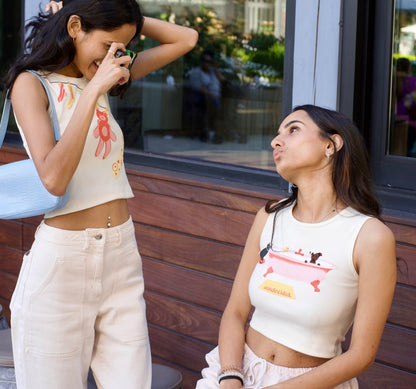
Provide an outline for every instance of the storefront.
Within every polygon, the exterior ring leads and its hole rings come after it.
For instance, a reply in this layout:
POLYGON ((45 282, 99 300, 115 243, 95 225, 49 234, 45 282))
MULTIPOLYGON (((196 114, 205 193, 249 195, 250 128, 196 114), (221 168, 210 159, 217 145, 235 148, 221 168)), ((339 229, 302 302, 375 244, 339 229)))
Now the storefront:
MULTIPOLYGON (((416 88, 416 0, 238 0, 175 0, 165 1, 141 0, 143 14, 195 27, 200 33, 199 43, 192 52, 169 66, 134 83, 124 99, 112 101, 113 109, 125 132, 126 158, 130 180, 136 196, 130 204, 144 266, 150 335, 154 359, 179 367, 190 389, 204 364, 203 356, 217 341, 218 324, 228 296, 249 227, 256 211, 269 199, 286 196, 288 184, 276 174, 271 154, 270 142, 282 118, 293 106, 310 103, 340 110, 354 119, 367 141, 377 192, 382 202, 386 221, 396 234, 398 255, 404 259, 394 302, 376 363, 361 379, 361 388, 409 388, 416 384, 416 362, 413 358, 416 340, 416 90, 414 104, 411 84, 416 88), (201 66, 214 67, 218 72, 219 93, 215 101, 203 101, 194 81, 201 66)), ((0 222, 0 304, 7 307, 21 262, 21 252, 29 247, 38 218, 16 222, 0 222)), ((4 73, 7 63, 22 49, 16 26, 38 10, 39 0, 9 2, 0 0, 0 68, 4 73)), ((0 162, 23 157, 12 133, 5 149, 0 152, 0 162)), ((133 50, 140 50, 156 43, 141 37, 131 45, 133 50)))

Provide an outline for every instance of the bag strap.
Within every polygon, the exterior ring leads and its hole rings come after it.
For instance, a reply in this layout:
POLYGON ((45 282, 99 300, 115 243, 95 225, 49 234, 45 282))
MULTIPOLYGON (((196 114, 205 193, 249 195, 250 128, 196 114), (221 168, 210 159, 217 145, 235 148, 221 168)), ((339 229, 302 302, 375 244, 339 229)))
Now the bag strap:
POLYGON ((0 147, 2 146, 6 132, 9 119, 10 112, 11 102, 8 97, 9 95, 9 90, 7 90, 4 103, 1 121, 0 122, 0 147))
MULTIPOLYGON (((55 138, 57 142, 60 138, 60 133, 59 124, 52 96, 50 91, 46 83, 43 78, 34 71, 30 70, 26 70, 35 75, 39 79, 43 86, 47 94, 52 114, 52 121, 55 138)), ((1 119, 0 124, 0 147, 2 146, 6 133, 9 120, 11 105, 11 100, 7 97, 9 97, 9 90, 7 90, 1 119)))

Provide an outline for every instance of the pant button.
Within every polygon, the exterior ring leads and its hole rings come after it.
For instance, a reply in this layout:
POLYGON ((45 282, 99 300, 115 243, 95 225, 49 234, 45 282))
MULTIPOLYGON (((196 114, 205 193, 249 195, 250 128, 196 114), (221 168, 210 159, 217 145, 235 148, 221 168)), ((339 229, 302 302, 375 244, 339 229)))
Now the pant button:
POLYGON ((96 235, 95 234, 95 239, 98 240, 102 239, 102 234, 101 233, 96 235))

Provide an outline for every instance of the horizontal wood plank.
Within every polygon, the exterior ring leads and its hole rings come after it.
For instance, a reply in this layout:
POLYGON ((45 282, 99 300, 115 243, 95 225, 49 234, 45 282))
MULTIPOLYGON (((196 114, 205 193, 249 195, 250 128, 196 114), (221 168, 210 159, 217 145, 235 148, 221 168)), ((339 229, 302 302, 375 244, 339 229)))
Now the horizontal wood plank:
POLYGON ((217 192, 224 192, 256 198, 269 200, 278 198, 287 194, 281 193, 277 190, 272 188, 259 187, 258 185, 252 185, 248 183, 243 183, 235 181, 223 180, 223 179, 180 172, 171 170, 167 171, 162 169, 146 166, 140 166, 138 169, 137 165, 126 163, 126 171, 129 178, 132 182, 138 180, 139 184, 142 178, 146 178, 157 181, 160 180, 174 183, 178 185, 188 185, 204 189, 213 190, 217 192))
POLYGON ((0 272, 7 273, 16 276, 18 276, 22 262, 23 258, 23 253, 21 250, 9 247, 10 246, 4 246, 0 245, 0 272))
POLYGON ((416 347, 416 331, 407 329, 389 324, 387 324, 384 331, 376 358, 377 361, 388 365, 393 366, 407 370, 413 373, 416 373, 416 358, 414 358, 416 347))
POLYGON ((20 248, 22 243, 22 228, 21 223, 17 221, 5 220, 0 220, 0 245, 3 245, 15 248, 20 248))
POLYGON ((8 163, 13 162, 27 158, 28 158, 26 151, 22 148, 12 146, 3 145, 0 152, 0 163, 5 164, 3 163, 8 163))
POLYGON ((402 224, 387 222, 386 224, 388 225, 393 232, 395 237, 396 241, 402 243, 416 246, 416 240, 415 227, 414 227, 410 225, 402 224))
POLYGON ((207 273, 230 279, 234 279, 240 260, 243 251, 243 247, 206 239, 146 225, 140 225, 136 224, 136 237, 138 244, 140 253, 144 256, 207 273))
POLYGON ((143 258, 143 271, 146 291, 151 291, 194 304, 221 312, 223 312, 231 290, 232 283, 223 279, 172 265, 165 264, 160 262, 143 258))
POLYGON ((253 214, 223 208, 204 204, 198 204, 184 200, 141 192, 139 201, 134 202, 130 209, 133 219, 137 222, 179 232, 237 245, 243 246, 254 218, 253 214))
POLYGON ((407 286, 397 285, 396 288, 394 297, 388 320, 390 323, 403 326, 412 329, 416 330, 416 288, 407 286))
POLYGON ((140 192, 148 192, 191 201, 197 203, 213 205, 236 210, 239 210, 252 213, 256 213, 259 209, 265 205, 268 199, 232 193, 224 189, 223 191, 182 183, 173 182, 165 180, 143 177, 131 176, 129 179, 130 184, 137 194, 137 197, 140 198, 140 192))
POLYGON ((218 343, 218 331, 221 317, 220 313, 214 312, 162 295, 151 292, 145 292, 147 318, 149 323, 188 336, 213 344, 218 343))
MULTIPOLYGON (((398 272, 397 276, 398 282, 416 287, 416 246, 405 246, 397 243, 396 250, 398 261, 398 272)), ((414 233, 416 234, 416 228, 414 233)))
POLYGON ((182 335, 150 324, 149 327, 149 334, 152 353, 155 356, 170 361, 175 364, 180 365, 195 372, 201 371, 206 365, 205 356, 214 346, 196 339, 188 337, 182 335))
POLYGON ((416 374, 392 367, 381 364, 376 362, 370 369, 358 377, 359 385, 359 389, 411 389, 416 388, 416 374))

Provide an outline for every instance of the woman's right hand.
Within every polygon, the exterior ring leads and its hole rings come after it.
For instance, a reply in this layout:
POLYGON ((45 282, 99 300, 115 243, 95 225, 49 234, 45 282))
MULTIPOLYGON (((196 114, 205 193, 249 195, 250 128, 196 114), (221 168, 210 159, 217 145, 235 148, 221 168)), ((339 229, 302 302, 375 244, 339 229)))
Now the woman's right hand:
POLYGON ((114 55, 118 49, 125 51, 125 48, 123 44, 114 42, 111 45, 107 53, 98 68, 95 74, 86 87, 89 89, 95 89, 99 95, 107 93, 110 89, 116 85, 122 85, 128 82, 130 77, 130 72, 128 69, 131 59, 128 55, 117 58, 114 55))

